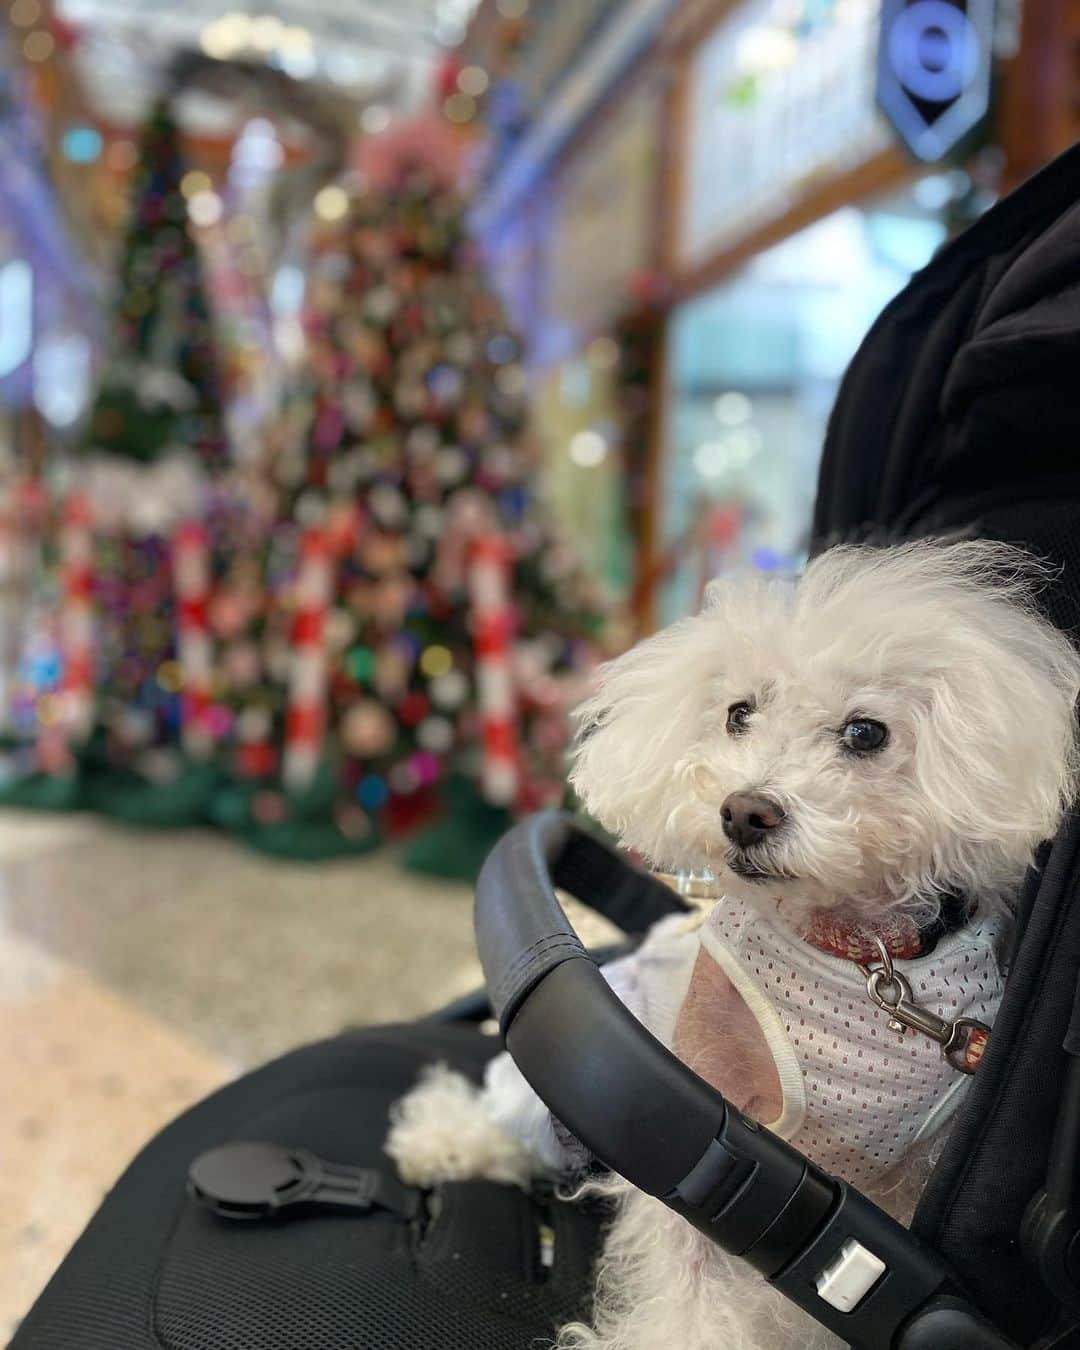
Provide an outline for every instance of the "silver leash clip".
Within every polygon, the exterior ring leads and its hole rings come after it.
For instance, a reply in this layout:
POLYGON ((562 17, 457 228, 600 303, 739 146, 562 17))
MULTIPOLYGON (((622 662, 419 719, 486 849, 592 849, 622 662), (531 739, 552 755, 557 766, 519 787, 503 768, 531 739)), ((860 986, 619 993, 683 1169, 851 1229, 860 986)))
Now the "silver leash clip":
POLYGON ((946 1060, 958 1072, 972 1074, 976 1066, 969 1062, 966 1054, 973 1032, 989 1035, 990 1028, 976 1019, 961 1017, 949 1022, 916 1002, 909 981, 894 966, 886 946, 876 934, 871 937, 879 952, 880 966, 856 963, 866 982, 867 994, 876 1005, 888 1014, 888 1027, 903 1037, 910 1028, 938 1043, 946 1060))

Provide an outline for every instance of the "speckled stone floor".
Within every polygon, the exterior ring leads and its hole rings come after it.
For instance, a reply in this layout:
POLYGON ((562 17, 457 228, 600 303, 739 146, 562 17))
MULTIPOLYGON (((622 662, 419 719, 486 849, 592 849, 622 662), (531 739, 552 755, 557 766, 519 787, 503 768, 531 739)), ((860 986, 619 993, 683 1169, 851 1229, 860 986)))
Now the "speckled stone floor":
POLYGON ((96 1207, 104 1191, 146 1139, 178 1112, 235 1074, 294 1045, 353 1024, 406 1018, 430 1010, 478 984, 468 888, 423 881, 399 870, 391 853, 318 867, 267 861, 216 835, 135 833, 90 817, 0 813, 0 1152, 9 1179, 0 1216, 0 1342, 4 1342, 96 1207))

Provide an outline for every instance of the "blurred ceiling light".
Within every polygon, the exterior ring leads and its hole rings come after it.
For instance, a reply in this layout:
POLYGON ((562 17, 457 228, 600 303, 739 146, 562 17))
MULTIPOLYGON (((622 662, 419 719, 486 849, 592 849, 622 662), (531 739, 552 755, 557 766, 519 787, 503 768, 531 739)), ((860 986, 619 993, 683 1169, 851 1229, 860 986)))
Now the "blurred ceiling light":
POLYGON ((48 60, 54 52, 55 44, 51 34, 44 30, 33 30, 26 38, 23 44, 23 54, 29 62, 43 62, 48 60))
POLYGON ((284 26, 281 31, 276 44, 278 51, 285 55, 304 53, 311 53, 314 45, 313 37, 309 30, 300 26, 284 26))
POLYGON ((203 31, 200 37, 200 47, 204 55, 214 60, 226 60, 233 54, 232 43, 226 39, 214 28, 210 27, 203 31))
POLYGON ((213 186, 212 181, 208 174, 200 170, 192 170, 184 174, 180 184, 181 193, 189 200, 199 194, 210 192, 213 186))
MULTIPOLYGON (((205 28, 200 36, 200 44, 204 53, 214 59, 226 60, 253 43, 253 30, 255 21, 249 15, 239 12, 231 12, 223 15, 205 28)), ((280 28, 280 21, 275 20, 276 25, 280 28)))
POLYGON ((283 71, 294 79, 301 80, 309 78, 316 73, 318 66, 317 60, 313 52, 300 50, 282 52, 280 59, 280 65, 283 71))
POLYGON ((347 86, 356 84, 363 78, 366 69, 364 61, 356 55, 344 50, 336 50, 329 53, 326 57, 324 63, 327 74, 331 80, 340 85, 347 86))
POLYGON ((489 78, 485 70, 478 66, 473 65, 462 68, 457 77, 457 86, 462 93, 477 98, 483 95, 489 87, 489 78))
POLYGON ((214 191, 199 191, 188 200, 188 214, 193 224, 201 228, 206 228, 214 225, 220 220, 223 213, 223 204, 221 199, 214 191))
POLYGON ((41 7, 38 0, 13 0, 9 12, 9 17, 12 24, 17 27, 29 28, 34 26, 41 18, 41 7))
POLYGON ((349 203, 347 194, 340 186, 331 184, 321 189, 314 198, 314 209, 317 216, 324 221, 332 222, 342 219, 347 212, 349 203))
POLYGON ((796 62, 799 50, 797 38, 789 31, 780 27, 759 26, 749 28, 738 36, 736 43, 736 65, 742 73, 759 73, 786 69, 796 62))
POLYGON ((285 27, 281 20, 275 15, 259 15, 250 21, 248 40, 250 44, 257 51, 264 53, 272 51, 278 46, 285 27))
POLYGON ((251 43, 252 37, 253 17, 247 13, 240 11, 231 11, 222 16, 217 22, 217 26, 224 35, 232 40, 234 47, 238 47, 251 43))
POLYGON ((13 258, 0 266, 0 378, 10 375, 31 356, 34 334, 35 280, 31 264, 22 258, 13 258))
POLYGON ((604 460, 608 452, 608 446, 604 437, 594 430, 584 430, 575 434, 571 439, 569 445, 569 454, 572 461, 580 467, 596 467, 604 460))
POLYGON ((229 58, 235 50, 233 40, 221 27, 219 22, 206 26, 200 37, 200 46, 205 55, 216 60, 224 60, 229 58))
POLYGON ((84 335, 73 334, 62 336, 49 336, 38 341, 33 356, 33 398, 36 407, 51 424, 58 427, 70 426, 77 421, 87 403, 92 365, 90 343, 84 335))
POLYGON ((529 7, 529 0, 497 0, 496 7, 500 15, 505 18, 512 19, 522 18, 527 12, 529 7))
POLYGON ((734 430, 719 440, 704 442, 695 449, 693 456, 694 466, 700 476, 707 478, 719 478, 734 470, 744 467, 761 450, 762 442, 761 434, 751 427, 742 427, 734 430))
POLYGON ((448 120, 456 124, 463 124, 472 120, 476 112, 476 104, 474 99, 466 93, 457 92, 450 95, 444 100, 443 109, 448 120))
POLYGON ((389 109, 379 104, 371 104, 363 109, 359 119, 362 130, 369 134, 377 134, 385 130, 390 125, 391 117, 389 109))
POLYGON ((718 396, 713 405, 713 412, 718 422, 725 426, 732 427, 738 426, 748 421, 752 414, 752 402, 746 395, 737 391, 730 391, 718 396))

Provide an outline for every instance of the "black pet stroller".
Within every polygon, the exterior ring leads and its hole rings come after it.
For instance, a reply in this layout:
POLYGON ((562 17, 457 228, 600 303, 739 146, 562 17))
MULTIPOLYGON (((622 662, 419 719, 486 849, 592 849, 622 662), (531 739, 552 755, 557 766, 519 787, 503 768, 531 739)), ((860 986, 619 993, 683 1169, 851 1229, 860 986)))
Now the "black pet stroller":
MULTIPOLYGON (((511 1052, 555 1113, 605 1163, 657 1195, 857 1348, 910 1350, 1080 1346, 1080 819, 1070 819, 1020 896, 1006 995, 982 1061, 909 1232, 736 1111, 659 1046, 613 997, 558 906, 554 882, 609 915, 632 939, 679 901, 557 815, 522 823, 494 850, 478 886, 477 933, 491 1001, 511 1052)), ((557 1323, 586 1314, 604 1212, 481 1182, 452 1184, 426 1194, 400 1185, 381 1150, 389 1105, 410 1087, 423 1064, 442 1059, 477 1077, 499 1043, 481 1029, 490 1003, 481 997, 417 1024, 353 1032, 286 1056, 197 1105, 151 1143, 124 1174, 15 1336, 11 1350, 507 1350, 548 1342, 557 1323)), ((850 368, 830 423, 814 529, 821 542, 870 529, 897 536, 966 530, 1028 544, 1062 567, 1047 603, 1054 620, 1071 631, 1080 619, 1080 146, 993 209, 915 278, 878 321, 850 368)))

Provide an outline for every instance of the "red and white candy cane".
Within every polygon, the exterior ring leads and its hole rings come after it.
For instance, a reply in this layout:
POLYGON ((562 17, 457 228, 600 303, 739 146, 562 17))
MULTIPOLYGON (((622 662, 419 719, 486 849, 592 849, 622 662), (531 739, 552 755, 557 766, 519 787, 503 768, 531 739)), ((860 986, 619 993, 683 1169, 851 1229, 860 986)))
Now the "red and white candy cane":
POLYGON ((482 784, 485 796, 493 803, 504 805, 515 801, 521 781, 517 704, 511 652, 515 621, 511 595, 512 556, 509 542, 503 535, 485 534, 474 540, 470 551, 469 588, 476 664, 477 700, 481 723, 483 759, 482 784))
POLYGON ((296 586, 298 607, 293 626, 293 647, 285 735, 283 774, 286 787, 295 791, 308 786, 314 776, 322 753, 327 721, 328 660, 326 645, 326 620, 334 583, 333 549, 323 529, 310 528, 302 536, 300 563, 296 586))
POLYGON ((59 540, 60 556, 61 599, 59 621, 60 686, 56 713, 43 729, 38 749, 41 766, 49 773, 61 774, 70 772, 73 766, 71 748, 87 740, 92 727, 94 666, 93 575, 93 539, 91 507, 88 498, 80 491, 72 490, 64 503, 59 540))
POLYGON ((181 674, 181 733, 184 749, 196 756, 204 756, 210 752, 213 740, 208 718, 212 700, 213 654, 208 615, 211 583, 207 530, 200 522, 184 521, 175 529, 172 543, 173 583, 176 600, 177 622, 177 656, 181 674))

